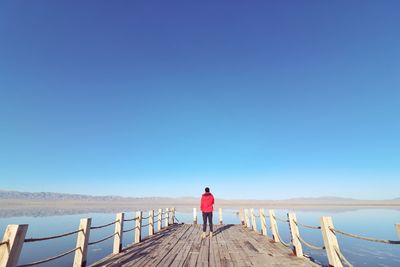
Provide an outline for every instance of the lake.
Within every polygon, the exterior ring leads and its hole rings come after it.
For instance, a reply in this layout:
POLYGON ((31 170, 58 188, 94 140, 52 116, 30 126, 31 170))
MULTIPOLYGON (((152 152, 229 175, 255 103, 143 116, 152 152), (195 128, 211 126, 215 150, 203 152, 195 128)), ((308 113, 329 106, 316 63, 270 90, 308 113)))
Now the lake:
MULTIPOLYGON (((400 222, 400 209, 349 209, 327 210, 306 210, 293 210, 296 214, 298 222, 305 224, 319 226, 321 216, 332 216, 335 228, 347 232, 380 239, 398 240, 394 225, 400 222)), ((92 218, 92 226, 102 225, 115 220, 115 213, 88 213, 84 214, 48 216, 44 217, 16 217, 0 218, 0 230, 2 234, 8 224, 29 224, 28 232, 26 238, 35 237, 42 237, 77 230, 80 218, 92 218)), ((354 266, 400 266, 400 245, 395 245, 376 243, 351 238, 337 234, 338 240, 342 252, 354 266)), ((74 235, 52 240, 24 244, 19 264, 28 263, 59 254, 75 247, 76 243, 76 234, 74 235)), ((88 260, 89 265, 108 255, 112 252, 113 238, 89 247, 88 260)), ((323 246, 322 236, 320 230, 311 229, 300 227, 300 235, 306 241, 318 246, 323 246)), ((312 257, 317 262, 327 266, 326 252, 313 250, 303 245, 304 253, 312 257)), ((90 242, 98 240, 113 233, 114 225, 100 229, 92 230, 90 234, 90 242)), ((62 258, 37 266, 72 266, 73 253, 62 258)), ((223 215, 224 223, 240 224, 240 220, 236 210, 224 210, 223 215)), ((278 221, 280 235, 285 242, 290 242, 290 234, 288 224, 278 221)), ((192 212, 181 212, 177 211, 176 216, 179 222, 192 223, 192 212)), ((134 232, 127 232, 123 238, 123 248, 134 242, 134 232)), ((277 217, 286 219, 288 210, 282 209, 275 209, 277 217)), ((134 228, 134 221, 125 222, 124 229, 134 228)), ((125 219, 134 218, 135 212, 126 212, 125 219)), ((218 223, 218 212, 214 212, 214 224, 218 223)), ((147 237, 147 226, 142 231, 142 236, 147 237)), ((198 212, 198 222, 201 223, 201 214, 198 212)), ((260 228, 260 223, 257 217, 258 230, 260 228)), ((143 216, 147 217, 147 212, 143 212, 143 216)), ((271 238, 271 232, 268 228, 268 234, 271 238)), ((266 225, 270 225, 268 217, 266 225)), ((145 225, 147 220, 142 220, 145 225)))

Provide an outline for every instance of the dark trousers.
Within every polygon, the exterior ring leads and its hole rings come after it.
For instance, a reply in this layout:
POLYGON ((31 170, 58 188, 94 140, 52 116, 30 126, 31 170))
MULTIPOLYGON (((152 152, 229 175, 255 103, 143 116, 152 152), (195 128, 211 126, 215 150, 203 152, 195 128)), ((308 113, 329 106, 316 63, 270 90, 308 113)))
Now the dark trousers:
POLYGON ((213 226, 212 219, 213 213, 211 212, 204 212, 202 213, 203 219, 203 232, 206 232, 207 226, 207 218, 208 220, 210 230, 210 232, 213 232, 213 226))

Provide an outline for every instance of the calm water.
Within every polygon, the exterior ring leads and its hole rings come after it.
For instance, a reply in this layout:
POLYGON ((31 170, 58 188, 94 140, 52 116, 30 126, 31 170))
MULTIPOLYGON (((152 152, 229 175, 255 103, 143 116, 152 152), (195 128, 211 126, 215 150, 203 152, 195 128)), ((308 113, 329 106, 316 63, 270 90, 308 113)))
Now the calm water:
MULTIPOLYGON (((320 217, 328 215, 332 217, 335 228, 352 233, 383 239, 397 240, 394 224, 400 222, 400 210, 388 209, 362 209, 358 210, 326 210, 322 211, 310 210, 294 210, 300 223, 318 226, 320 217)), ((104 224, 115 220, 115 214, 109 213, 90 213, 86 214, 42 217, 20 217, 0 218, 0 230, 3 234, 7 224, 29 224, 27 237, 39 237, 77 230, 81 218, 92 218, 92 226, 104 224)), ((400 245, 390 245, 368 242, 338 235, 339 244, 344 255, 356 266, 400 266, 400 245)), ((27 263, 55 255, 74 248, 76 244, 76 235, 59 239, 25 244, 20 259, 19 264, 27 263)), ((88 265, 112 253, 113 238, 103 242, 89 247, 88 258, 88 265)), ((321 232, 318 230, 299 228, 301 237, 309 242, 318 246, 323 246, 321 232)), ((113 233, 114 225, 104 228, 90 231, 90 241, 98 240, 113 233)), ((327 259, 324 252, 315 251, 303 246, 304 253, 311 256, 318 262, 327 265, 327 259)), ((71 266, 73 259, 73 254, 62 258, 39 266, 71 266)), ((240 223, 236 210, 224 210, 224 223, 240 223)), ((281 238, 286 242, 290 241, 288 223, 278 222, 281 238)), ((192 223, 192 213, 183 213, 177 212, 176 216, 180 222, 192 223)), ((134 241, 134 231, 124 234, 123 243, 124 248, 134 241)), ((286 218, 287 210, 276 209, 276 216, 286 218)), ((134 227, 134 222, 126 222, 124 228, 126 229, 134 227)), ((134 211, 125 214, 125 219, 134 218, 134 211)), ((214 215, 214 223, 218 223, 218 214, 217 211, 214 215)), ((147 227, 142 229, 142 236, 147 236, 147 227)), ((198 217, 200 223, 201 216, 199 212, 198 217)), ((261 224, 257 221, 259 230, 261 224)), ((143 217, 148 216, 145 211, 143 217)), ((144 220, 145 225, 148 220, 144 220)))

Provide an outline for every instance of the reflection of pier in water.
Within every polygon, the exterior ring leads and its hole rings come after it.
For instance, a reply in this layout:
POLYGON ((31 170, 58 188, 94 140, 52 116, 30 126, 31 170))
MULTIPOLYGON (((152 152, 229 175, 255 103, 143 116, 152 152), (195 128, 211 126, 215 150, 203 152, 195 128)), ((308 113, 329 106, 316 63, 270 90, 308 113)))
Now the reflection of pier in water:
MULTIPOLYGON (((28 225, 9 225, 0 244, 0 267, 26 267, 54 261, 69 254, 74 254, 73 267, 79 267, 86 266, 88 247, 110 239, 114 239, 113 254, 91 265, 96 267, 101 266, 319 266, 303 254, 302 246, 325 251, 330 266, 352 266, 341 251, 336 236, 338 234, 373 242, 399 245, 400 241, 382 240, 354 235, 334 228, 331 217, 322 217, 320 226, 305 225, 297 221, 295 213, 289 212, 287 218, 280 218, 276 216, 274 210, 270 210, 266 215, 264 209, 255 210, 241 209, 239 213, 241 224, 223 224, 222 209, 219 209, 219 223, 216 227, 212 237, 201 238, 201 228, 197 223, 197 213, 195 208, 193 214, 193 224, 178 224, 174 208, 165 210, 159 209, 156 213, 152 210, 146 212, 146 216, 139 210, 133 218, 125 218, 125 213, 118 213, 115 221, 101 225, 93 226, 90 218, 81 219, 80 225, 78 230, 53 236, 34 238, 26 238, 28 225), (72 235, 77 235, 76 247, 61 254, 35 262, 20 265, 18 261, 24 243, 36 242, 64 237, 72 235), (308 228, 321 232, 324 246, 320 247, 310 244, 301 237, 299 228, 308 228), (91 240, 90 232, 105 227, 114 227, 113 234, 97 240, 91 240), (277 221, 281 221, 289 226, 291 238, 290 242, 285 243, 280 236, 277 221), (133 231, 134 237, 134 243, 122 249, 123 236, 133 231), (148 231, 148 237, 142 240, 142 231, 146 227, 148 231), (256 220, 260 221, 261 229, 257 229, 256 220)), ((395 226, 400 236, 400 225, 395 226)))

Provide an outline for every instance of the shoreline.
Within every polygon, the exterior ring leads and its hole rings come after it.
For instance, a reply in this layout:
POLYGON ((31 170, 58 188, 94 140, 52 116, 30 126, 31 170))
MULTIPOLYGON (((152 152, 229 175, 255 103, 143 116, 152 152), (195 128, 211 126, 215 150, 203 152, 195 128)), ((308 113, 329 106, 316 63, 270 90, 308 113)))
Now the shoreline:
MULTIPOLYGON (((170 207, 175 207, 178 212, 188 213, 193 211, 195 207, 199 210, 199 205, 198 201, 190 200, 177 200, 179 199, 157 200, 141 199, 125 201, 108 201, 78 200, 27 200, 5 199, 0 199, 0 218, 28 216, 42 217, 47 216, 67 215, 87 213, 107 213, 130 212, 138 210, 146 210, 170 207)), ((328 202, 312 202, 304 203, 285 201, 270 201, 236 200, 216 200, 215 209, 221 208, 236 211, 240 208, 261 208, 270 209, 268 208, 291 210, 314 211, 319 210, 324 211, 339 212, 362 209, 391 209, 400 210, 400 203, 394 202, 361 202, 363 201, 338 203, 328 202)))

